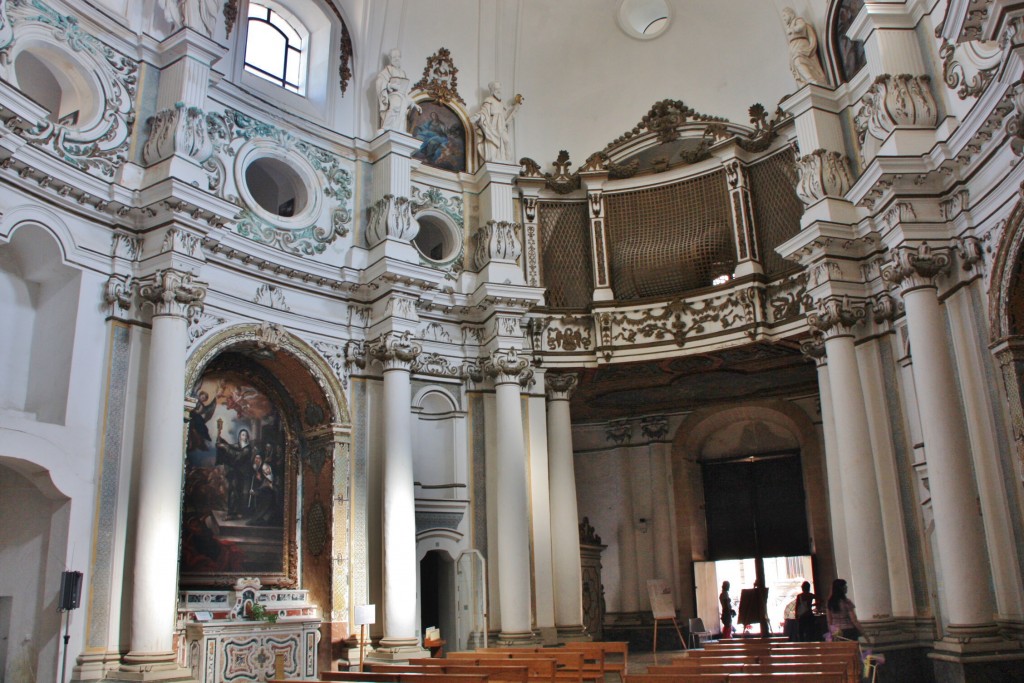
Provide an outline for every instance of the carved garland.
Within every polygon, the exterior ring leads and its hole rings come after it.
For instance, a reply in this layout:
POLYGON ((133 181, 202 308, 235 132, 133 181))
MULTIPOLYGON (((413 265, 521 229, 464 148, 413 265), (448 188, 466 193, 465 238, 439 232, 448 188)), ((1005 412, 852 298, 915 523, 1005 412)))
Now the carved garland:
POLYGON ((441 47, 438 52, 428 58, 422 77, 413 87, 428 94, 437 102, 444 105, 449 105, 453 100, 465 105, 465 101, 459 94, 457 90, 457 78, 458 70, 447 48, 441 47))

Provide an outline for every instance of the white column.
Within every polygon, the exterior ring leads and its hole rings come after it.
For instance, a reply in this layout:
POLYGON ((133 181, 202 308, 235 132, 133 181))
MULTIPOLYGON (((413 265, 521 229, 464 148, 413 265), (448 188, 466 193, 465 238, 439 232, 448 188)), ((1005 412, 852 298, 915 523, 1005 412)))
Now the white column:
POLYGON ((804 353, 815 360, 817 369, 822 427, 829 501, 833 548, 837 575, 843 577, 850 576, 849 552, 846 536, 846 528, 838 454, 838 445, 835 433, 835 414, 833 409, 828 366, 825 361, 825 350, 823 341, 803 343, 802 348, 804 353))
POLYGON ((384 449, 383 478, 383 597, 383 620, 384 632, 377 656, 409 649, 418 651, 417 626, 417 568, 415 510, 411 428, 411 389, 410 380, 411 364, 422 349, 412 341, 410 333, 386 332, 370 344, 368 352, 383 365, 383 443, 384 449))
POLYGON ((552 552, 554 569, 555 607, 555 623, 560 639, 584 636, 582 617, 582 572, 581 568, 577 500, 575 482, 570 409, 569 400, 578 382, 577 375, 547 373, 545 378, 547 397, 547 426, 548 430, 552 552))
POLYGON ((497 447, 498 571, 499 601, 501 614, 500 641, 508 643, 533 640, 531 617, 531 587, 528 492, 519 380, 522 372, 528 369, 529 361, 518 355, 515 349, 493 352, 483 364, 483 369, 495 382, 496 423, 495 434, 497 447))
POLYGON ((990 401, 984 369, 987 363, 980 344, 972 303, 978 299, 971 295, 983 296, 978 289, 980 278, 968 287, 962 288, 946 300, 946 305, 954 311, 958 324, 951 326, 953 346, 958 360, 959 375, 967 418, 967 425, 971 443, 983 517, 993 573, 993 584, 998 612, 1001 617, 1020 620, 1024 617, 1021 572, 1017 558, 1009 516, 1004 512, 1012 508, 1007 496, 998 456, 997 429, 993 416, 997 410, 990 401))
POLYGON ((187 343, 187 317, 201 307, 206 292, 204 286, 192 280, 192 274, 167 269, 142 282, 138 291, 144 303, 152 306, 154 311, 147 371, 145 416, 137 493, 136 539, 133 566, 131 645, 121 670, 115 676, 137 680, 189 680, 187 673, 176 666, 172 642, 175 626, 178 553, 181 514, 180 501, 183 477, 185 372, 187 343))
POLYGON ((847 541, 849 548, 851 598, 858 606, 858 615, 862 621, 883 620, 891 617, 891 601, 884 531, 870 439, 868 420, 857 361, 852 328, 865 314, 864 309, 831 297, 819 305, 818 311, 809 317, 810 324, 824 333, 834 418, 840 475, 843 489, 843 501, 847 541))
POLYGON ((951 633, 955 634, 958 627, 991 627, 994 635, 994 605, 990 583, 991 574, 971 462, 970 447, 946 337, 946 330, 933 278, 949 267, 948 254, 932 253, 925 244, 916 250, 904 249, 894 252, 892 269, 885 274, 899 284, 904 301, 922 431, 928 460, 927 466, 943 585, 942 589, 951 633))

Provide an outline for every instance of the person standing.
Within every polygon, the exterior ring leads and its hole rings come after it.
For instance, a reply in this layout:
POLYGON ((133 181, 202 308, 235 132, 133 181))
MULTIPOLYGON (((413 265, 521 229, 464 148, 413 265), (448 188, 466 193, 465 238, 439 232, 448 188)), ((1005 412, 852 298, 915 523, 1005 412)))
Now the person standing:
POLYGON ((832 592, 827 603, 827 616, 830 633, 837 635, 849 640, 858 640, 862 634, 862 627, 856 615, 854 603, 847 598, 847 581, 838 578, 833 581, 832 592))
POLYGON ((818 640, 815 630, 815 620, 814 609, 815 597, 810 591, 811 585, 808 581, 804 581, 801 586, 802 592, 796 597, 795 613, 798 624, 798 640, 802 642, 812 642, 818 640))
POLYGON ((736 615, 736 611, 732 608, 731 599, 729 595, 730 581, 723 581, 722 588, 719 598, 721 610, 721 618, 723 626, 722 633, 722 637, 727 638, 731 638, 733 633, 733 619, 736 615))

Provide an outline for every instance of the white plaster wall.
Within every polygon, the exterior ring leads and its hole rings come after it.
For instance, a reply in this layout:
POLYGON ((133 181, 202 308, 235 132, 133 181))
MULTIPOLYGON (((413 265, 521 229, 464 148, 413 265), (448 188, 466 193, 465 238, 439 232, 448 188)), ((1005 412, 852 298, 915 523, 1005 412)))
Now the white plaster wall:
POLYGON ((6 672, 0 672, 9 683, 31 683, 56 680, 61 626, 60 614, 56 611, 60 582, 60 574, 65 562, 64 548, 67 541, 69 505, 67 499, 60 499, 51 487, 49 499, 31 480, 0 464, 0 515, 8 523, 0 524, 0 595, 13 597, 6 672))
MULTIPOLYGON (((747 107, 758 101, 770 109, 796 86, 790 73, 780 3, 761 0, 670 0, 674 18, 667 31, 655 40, 641 41, 625 35, 615 20, 619 0, 437 0, 425 3, 406 0, 355 0, 343 4, 347 15, 366 18, 353 32, 360 86, 354 94, 361 99, 358 130, 340 132, 368 138, 374 133, 373 78, 383 65, 382 55, 396 45, 402 50, 403 66, 414 83, 420 77, 427 57, 443 46, 449 49, 458 69, 458 87, 471 113, 479 106, 490 80, 500 79, 508 96, 521 92, 526 100, 515 121, 514 139, 515 157, 530 156, 544 164, 553 160, 559 149, 567 149, 576 164, 637 123, 656 100, 679 99, 702 112, 747 124, 747 107)), ((824 6, 806 1, 789 3, 819 26, 823 23, 824 6)))
POLYGON ((606 547, 602 554, 602 582, 605 588, 606 610, 610 613, 622 611, 621 579, 622 573, 621 564, 628 559, 623 557, 618 540, 621 525, 629 523, 629 517, 625 512, 627 492, 624 481, 619 472, 619 459, 613 451, 575 453, 574 463, 577 491, 577 502, 580 519, 586 516, 606 547))

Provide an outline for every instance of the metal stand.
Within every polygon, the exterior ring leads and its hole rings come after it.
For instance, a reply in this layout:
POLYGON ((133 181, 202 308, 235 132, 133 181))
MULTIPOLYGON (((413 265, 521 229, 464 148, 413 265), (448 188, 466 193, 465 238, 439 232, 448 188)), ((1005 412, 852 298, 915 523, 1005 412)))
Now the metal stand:
POLYGON ((69 640, 70 640, 69 630, 70 616, 70 612, 68 611, 61 610, 65 624, 65 631, 63 636, 64 652, 63 650, 60 682, 64 683, 66 674, 66 664, 69 640))

